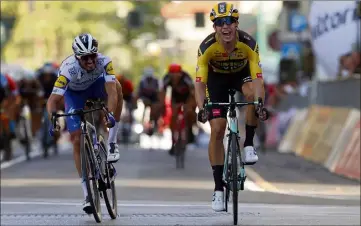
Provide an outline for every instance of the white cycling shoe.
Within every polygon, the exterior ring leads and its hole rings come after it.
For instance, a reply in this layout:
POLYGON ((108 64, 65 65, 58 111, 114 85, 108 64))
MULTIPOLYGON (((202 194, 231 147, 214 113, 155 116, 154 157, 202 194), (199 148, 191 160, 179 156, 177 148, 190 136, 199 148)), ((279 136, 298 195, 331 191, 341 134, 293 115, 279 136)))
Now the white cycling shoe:
POLYGON ((109 145, 108 143, 108 148, 107 161, 110 162, 117 162, 119 160, 120 156, 118 148, 118 145, 115 143, 110 143, 109 145))
POLYGON ((255 164, 258 160, 258 156, 253 146, 247 146, 245 147, 244 148, 244 157, 245 163, 251 165, 255 164))
POLYGON ((212 209, 217 212, 220 212, 225 210, 224 205, 224 195, 223 191, 214 191, 213 195, 212 204, 212 209))

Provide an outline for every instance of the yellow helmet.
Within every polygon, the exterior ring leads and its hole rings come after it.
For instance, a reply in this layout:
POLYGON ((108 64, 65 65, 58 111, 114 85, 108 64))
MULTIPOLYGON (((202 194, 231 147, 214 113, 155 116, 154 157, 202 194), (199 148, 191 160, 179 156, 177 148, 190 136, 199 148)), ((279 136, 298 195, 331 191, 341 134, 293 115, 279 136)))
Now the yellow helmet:
POLYGON ((217 18, 220 18, 230 16, 238 20, 239 16, 239 14, 238 10, 234 8, 233 4, 225 2, 223 2, 216 4, 212 9, 212 10, 210 14, 210 19, 213 23, 217 18))

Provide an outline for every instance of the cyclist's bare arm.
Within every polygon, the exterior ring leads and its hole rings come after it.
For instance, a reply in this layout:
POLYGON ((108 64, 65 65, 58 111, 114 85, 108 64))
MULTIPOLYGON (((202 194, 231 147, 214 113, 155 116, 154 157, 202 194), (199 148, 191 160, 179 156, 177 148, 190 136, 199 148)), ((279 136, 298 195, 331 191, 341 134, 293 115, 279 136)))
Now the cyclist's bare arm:
POLYGON ((257 101, 259 97, 261 97, 263 101, 265 98, 265 94, 263 78, 262 71, 260 64, 260 59, 258 51, 258 44, 256 44, 254 49, 248 48, 248 52, 249 60, 250 70, 254 92, 254 97, 256 101, 257 101))
MULTIPOLYGON (((105 78, 105 89, 107 93, 108 99, 107 107, 110 112, 115 113, 116 110, 118 105, 118 101, 118 96, 122 96, 121 85, 120 87, 120 91, 119 95, 117 92, 117 88, 116 86, 118 82, 115 76, 115 73, 113 68, 112 61, 110 61, 104 68, 106 73, 105 78)), ((119 101, 122 105, 122 97, 119 101)))
POLYGON ((114 82, 106 82, 105 85, 105 89, 107 93, 108 99, 107 107, 108 107, 109 112, 110 112, 114 113, 116 109, 117 105, 118 97, 116 86, 116 83, 114 82))
POLYGON ((62 102, 63 96, 66 91, 67 88, 70 80, 65 76, 59 73, 59 75, 54 85, 53 90, 47 102, 47 108, 49 119, 51 119, 51 117, 52 113, 57 111, 58 107, 62 102))
POLYGON ((52 113, 57 111, 58 107, 60 104, 63 97, 62 95, 54 94, 52 93, 48 99, 47 104, 47 108, 49 119, 51 119, 51 117, 52 113))
POLYGON ((208 66, 207 49, 203 54, 200 47, 198 51, 198 56, 196 72, 195 93, 196 102, 199 109, 203 108, 204 101, 206 97, 206 85, 208 77, 208 66))
POLYGON ((163 80, 161 80, 159 87, 158 97, 161 104, 165 104, 165 102, 166 90, 168 86, 168 82, 166 81, 166 77, 164 77, 163 80))

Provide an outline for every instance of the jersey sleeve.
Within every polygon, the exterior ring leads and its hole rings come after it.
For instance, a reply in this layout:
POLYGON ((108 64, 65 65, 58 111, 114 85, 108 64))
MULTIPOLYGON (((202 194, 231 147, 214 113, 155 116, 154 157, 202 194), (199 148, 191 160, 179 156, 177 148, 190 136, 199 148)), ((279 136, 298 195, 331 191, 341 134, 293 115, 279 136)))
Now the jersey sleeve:
POLYGON ((201 50, 201 46, 198 50, 197 64, 196 69, 196 82, 200 82, 207 83, 208 77, 208 65, 209 61, 207 51, 206 49, 203 53, 201 50))
POLYGON ((170 86, 170 77, 167 73, 167 76, 166 74, 160 84, 160 90, 162 91, 166 91, 167 87, 170 86))
POLYGON ((113 64, 110 58, 109 57, 105 57, 104 60, 105 79, 106 82, 115 82, 116 78, 115 76, 115 72, 113 66, 113 64))
POLYGON ((258 48, 259 48, 257 42, 256 45, 254 49, 250 48, 248 50, 249 54, 248 52, 249 59, 250 71, 252 79, 261 78, 261 79, 263 78, 262 73, 261 65, 258 48))
POLYGON ((68 71, 66 67, 62 65, 59 70, 58 75, 58 77, 54 84, 53 91, 52 89, 52 94, 55 94, 63 96, 67 88, 71 78, 68 71))
POLYGON ((194 86, 194 85, 193 81, 191 77, 188 73, 184 72, 185 74, 184 80, 187 85, 191 88, 195 87, 194 86))

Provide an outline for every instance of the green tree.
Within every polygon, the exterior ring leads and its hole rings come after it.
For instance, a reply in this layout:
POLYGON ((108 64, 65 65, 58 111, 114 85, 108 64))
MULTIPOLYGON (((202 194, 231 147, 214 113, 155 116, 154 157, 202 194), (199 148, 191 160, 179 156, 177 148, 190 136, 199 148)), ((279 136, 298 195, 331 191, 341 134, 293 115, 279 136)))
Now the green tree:
POLYGON ((126 17, 119 17, 117 12, 119 9, 119 2, 107 1, 93 1, 89 2, 77 1, 33 1, 31 6, 28 1, 6 1, 1 3, 1 12, 16 16, 16 23, 10 39, 2 52, 3 55, 8 62, 18 62, 26 67, 33 68, 40 66, 44 61, 53 60, 60 62, 64 58, 72 53, 71 46, 74 36, 82 32, 90 32, 99 40, 101 52, 105 54, 113 52, 112 57, 116 56, 120 61, 122 57, 121 53, 117 54, 117 51, 122 49, 128 52, 132 59, 130 60, 132 65, 131 75, 135 77, 139 75, 143 69, 143 65, 153 62, 156 68, 159 64, 154 62, 154 57, 146 57, 143 50, 138 52, 136 48, 132 46, 133 40, 137 39, 143 34, 147 32, 152 34, 155 38, 164 25, 158 21, 162 4, 168 1, 139 1, 126 3, 134 8, 139 9, 144 17, 144 26, 137 29, 128 29, 127 24, 126 17))

